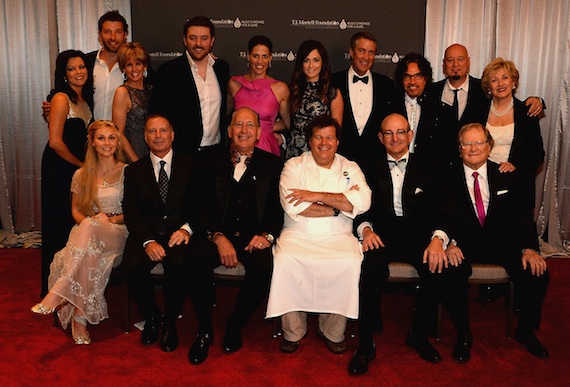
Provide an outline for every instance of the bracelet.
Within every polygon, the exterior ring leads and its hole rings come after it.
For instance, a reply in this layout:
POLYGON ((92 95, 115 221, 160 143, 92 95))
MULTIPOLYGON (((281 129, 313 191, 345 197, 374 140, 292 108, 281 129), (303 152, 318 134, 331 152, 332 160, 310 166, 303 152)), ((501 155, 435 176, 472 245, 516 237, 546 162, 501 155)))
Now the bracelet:
POLYGON ((208 238, 211 242, 215 242, 215 240, 218 236, 222 236, 225 235, 221 232, 212 232, 214 233, 208 232, 208 238))

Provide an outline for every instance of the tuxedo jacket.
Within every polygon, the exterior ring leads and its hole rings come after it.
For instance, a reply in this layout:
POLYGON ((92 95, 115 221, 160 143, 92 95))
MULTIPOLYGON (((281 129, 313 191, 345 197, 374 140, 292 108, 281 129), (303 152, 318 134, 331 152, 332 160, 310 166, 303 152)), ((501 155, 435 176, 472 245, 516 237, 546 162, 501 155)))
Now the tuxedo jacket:
POLYGON ((520 192, 519 177, 516 173, 500 173, 498 164, 488 161, 487 165, 490 199, 485 221, 483 227, 480 224, 468 190, 463 165, 454 166, 450 172, 448 180, 449 191, 446 195, 446 217, 449 221, 447 231, 450 238, 455 239, 468 260, 475 262, 488 262, 497 259, 520 259, 522 248, 539 249, 535 223, 532 216, 532 212, 525 208, 524 195, 520 192))
MULTIPOLYGON (((185 153, 194 153, 198 150, 203 134, 202 116, 198 91, 186 54, 160 65, 158 69, 151 100, 151 112, 163 114, 170 120, 175 132, 175 137, 173 146, 175 150, 185 153)), ((216 59, 213 68, 219 84, 222 101, 220 109, 220 123, 219 127, 222 143, 227 137, 226 133, 227 125, 226 119, 227 101, 227 87, 229 79, 229 65, 221 59, 216 59)))
POLYGON ((355 227, 366 221, 372 222, 373 229, 388 247, 392 243, 398 243, 403 248, 413 248, 423 250, 428 245, 432 233, 435 228, 439 228, 438 214, 433 211, 439 207, 439 170, 431 163, 427 163, 424 158, 411 154, 406 168, 402 191, 402 197, 403 217, 397 217, 394 210, 393 193, 393 183, 389 165, 384 152, 382 156, 375 157, 373 161, 366 164, 364 168, 367 181, 372 190, 372 204, 370 210, 356 219, 355 227))
POLYGON ((371 113, 361 135, 359 135, 350 101, 349 92, 349 82, 353 81, 348 78, 348 69, 343 71, 333 74, 331 83, 335 87, 339 89, 343 98, 344 104, 344 108, 342 130, 338 152, 348 158, 361 164, 365 159, 379 153, 386 153, 378 138, 378 134, 382 120, 388 115, 396 110, 393 105, 395 98, 395 88, 393 82, 387 77, 378 73, 372 72, 373 97, 371 113))
POLYGON ((469 88, 466 107, 461 117, 456 121, 452 107, 441 101, 441 97, 443 92, 446 79, 440 81, 432 85, 428 90, 430 106, 434 114, 433 131, 438 154, 443 162, 448 163, 454 162, 459 165, 459 155, 457 139, 458 132, 464 124, 477 122, 485 125, 488 109, 489 102, 482 89, 480 80, 469 75, 469 88))
POLYGON ((123 207, 125 223, 129 231, 125 249, 125 258, 131 255, 139 255, 143 249, 143 243, 148 240, 168 240, 171 234, 187 222, 193 229, 192 213, 191 206, 194 201, 190 191, 196 189, 196 184, 193 180, 194 164, 192 158, 176 151, 173 156, 166 205, 162 202, 151 160, 149 154, 128 166, 125 173, 125 186, 123 202, 123 207))
MULTIPOLYGON (((283 212, 279 200, 278 184, 282 167, 281 159, 277 156, 258 148, 255 148, 249 164, 239 183, 241 185, 246 184, 254 187, 256 208, 250 209, 257 213, 256 224, 247 226, 258 235, 267 232, 277 237, 281 231, 283 220, 283 212)), ((204 176, 200 180, 204 182, 203 197, 199 200, 200 204, 199 231, 201 235, 205 237, 207 233, 220 232, 224 233, 231 221, 228 217, 229 208, 232 204, 231 199, 231 189, 234 182, 233 175, 234 167, 231 161, 230 150, 226 147, 210 157, 208 164, 203 167, 201 172, 204 176)))

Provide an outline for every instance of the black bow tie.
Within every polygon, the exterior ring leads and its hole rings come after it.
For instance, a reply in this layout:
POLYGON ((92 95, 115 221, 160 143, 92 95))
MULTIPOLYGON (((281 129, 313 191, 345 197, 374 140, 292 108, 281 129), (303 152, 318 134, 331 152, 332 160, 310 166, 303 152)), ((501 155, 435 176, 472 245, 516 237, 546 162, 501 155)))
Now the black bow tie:
POLYGON ((356 75, 354 75, 353 78, 353 83, 355 83, 359 81, 361 81, 365 84, 368 84, 369 78, 369 76, 360 77, 356 75))

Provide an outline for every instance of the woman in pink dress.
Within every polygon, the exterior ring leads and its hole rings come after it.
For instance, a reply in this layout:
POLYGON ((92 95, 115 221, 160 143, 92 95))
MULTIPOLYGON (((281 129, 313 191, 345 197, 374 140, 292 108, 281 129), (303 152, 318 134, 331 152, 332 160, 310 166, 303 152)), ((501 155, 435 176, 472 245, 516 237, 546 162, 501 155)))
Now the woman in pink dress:
POLYGON ((233 99, 234 105, 234 110, 244 107, 249 107, 259 114, 262 132, 256 147, 281 156, 280 146, 283 138, 277 132, 288 129, 290 121, 289 104, 289 88, 286 84, 267 75, 267 71, 271 67, 272 53, 272 41, 265 36, 255 36, 249 40, 247 61, 250 72, 244 75, 235 76, 229 81, 228 90, 233 99), (276 122, 278 115, 280 120, 276 122))

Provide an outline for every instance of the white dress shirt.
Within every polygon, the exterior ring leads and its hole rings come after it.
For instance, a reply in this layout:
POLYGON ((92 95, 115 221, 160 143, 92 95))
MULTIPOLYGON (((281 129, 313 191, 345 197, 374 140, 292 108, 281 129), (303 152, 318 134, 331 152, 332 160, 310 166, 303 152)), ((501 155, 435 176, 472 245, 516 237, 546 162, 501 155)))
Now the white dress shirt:
POLYGON ((108 66, 101 57, 101 53, 103 49, 100 49, 96 56, 93 69, 94 105, 94 120, 112 120, 112 106, 115 92, 118 87, 123 85, 124 81, 119 66, 118 62, 114 64, 110 72, 108 66))
POLYGON ((404 96, 407 115, 410 128, 413 132, 413 137, 409 147, 410 152, 414 154, 414 147, 417 136, 417 128, 421 115, 421 107, 418 103, 416 98, 410 98, 406 93, 404 96))
POLYGON ((221 139, 219 128, 220 122, 220 113, 222 98, 220 86, 215 72, 213 68, 215 61, 209 54, 207 57, 208 63, 205 80, 198 73, 198 67, 186 50, 186 55, 189 62, 192 73, 199 96, 203 130, 203 134, 200 145, 201 147, 215 145, 220 143, 221 139))
POLYGON ((348 89, 349 99, 359 135, 361 135, 372 112, 373 96, 373 81, 371 72, 369 69, 362 77, 369 77, 367 85, 361 81, 353 83, 353 79, 354 75, 359 76, 354 70, 351 65, 348 71, 348 89))
POLYGON ((467 185, 471 199, 471 201, 475 214, 477 214, 475 197, 474 190, 474 177, 472 176, 473 172, 478 172, 479 174, 478 178, 480 190, 485 210, 485 214, 487 214, 490 198, 490 193, 487 166, 487 162, 478 169, 474 170, 463 164, 464 169, 465 177, 467 185))

